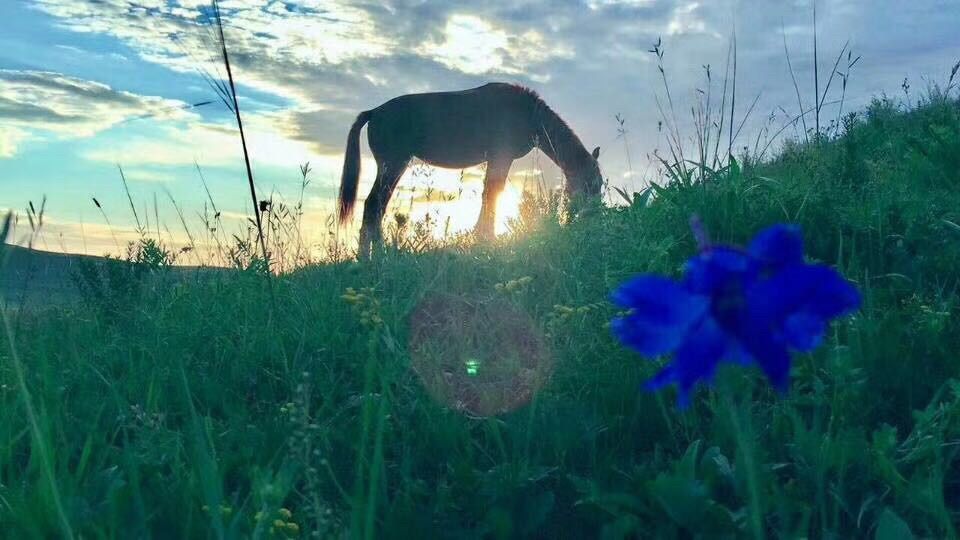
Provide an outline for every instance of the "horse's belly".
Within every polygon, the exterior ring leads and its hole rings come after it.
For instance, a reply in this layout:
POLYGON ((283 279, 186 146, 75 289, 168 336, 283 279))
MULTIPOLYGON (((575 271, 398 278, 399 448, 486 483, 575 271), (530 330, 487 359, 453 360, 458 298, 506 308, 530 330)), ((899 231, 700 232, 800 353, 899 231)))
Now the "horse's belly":
POLYGON ((438 152, 434 151, 430 148, 425 148, 416 153, 416 157, 431 165, 446 168, 466 168, 474 166, 487 161, 490 157, 488 152, 480 151, 475 148, 452 149, 448 148, 442 152, 438 152))
POLYGON ((447 168, 466 168, 495 159, 500 160, 508 159, 513 160, 523 156, 532 149, 532 142, 524 144, 520 141, 513 140, 507 135, 485 140, 477 138, 463 137, 449 137, 442 141, 431 141, 417 149, 416 157, 432 165, 447 168))

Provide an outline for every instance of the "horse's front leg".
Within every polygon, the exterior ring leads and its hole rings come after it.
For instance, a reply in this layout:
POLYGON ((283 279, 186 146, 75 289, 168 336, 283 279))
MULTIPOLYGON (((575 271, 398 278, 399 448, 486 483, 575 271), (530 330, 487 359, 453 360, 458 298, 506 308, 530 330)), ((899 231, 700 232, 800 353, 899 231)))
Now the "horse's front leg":
POLYGON ((513 159, 497 159, 488 161, 484 185, 480 215, 475 228, 475 234, 479 239, 486 240, 494 238, 495 234, 496 214, 496 203, 505 186, 510 167, 513 159))

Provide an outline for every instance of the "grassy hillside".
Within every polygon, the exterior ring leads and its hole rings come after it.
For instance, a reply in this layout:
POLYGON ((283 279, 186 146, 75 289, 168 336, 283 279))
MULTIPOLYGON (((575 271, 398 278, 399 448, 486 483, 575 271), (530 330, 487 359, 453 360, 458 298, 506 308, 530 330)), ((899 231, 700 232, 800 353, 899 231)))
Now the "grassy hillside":
MULTIPOLYGON (((957 288, 960 271, 960 105, 952 100, 936 99, 908 113, 880 100, 848 123, 843 137, 789 146, 772 162, 758 164, 746 159, 703 182, 668 184, 629 207, 594 209, 563 228, 528 209, 523 231, 494 245, 440 249, 417 254, 392 250, 371 263, 350 262, 305 268, 272 280, 250 270, 173 288, 141 287, 137 272, 110 281, 76 308, 13 317, 0 343, 0 526, 16 538, 46 538, 71 532, 85 538, 325 537, 410 538, 445 537, 747 537, 759 531, 771 537, 852 538, 956 537, 960 521, 960 329, 957 288), (720 393, 701 387, 688 411, 677 410, 672 389, 651 395, 638 389, 660 366, 619 346, 606 327, 617 310, 606 302, 611 289, 638 272, 677 275, 696 246, 686 223, 699 213, 715 241, 743 243, 764 226, 782 221, 803 225, 809 258, 833 265, 860 288, 865 303, 855 315, 833 324, 824 347, 795 357, 791 390, 779 398, 755 369, 731 368, 720 372, 720 393), (552 362, 552 375, 529 405, 486 419, 444 406, 427 391, 412 367, 411 333, 431 342, 436 361, 480 372, 512 349, 528 361, 517 376, 538 375, 552 362), (439 316, 411 330, 412 313, 450 297, 467 298, 484 323, 457 330, 439 316)), ((145 274, 165 272, 162 258, 143 261, 145 274)), ((464 378, 460 373, 431 373, 425 376, 464 378)))
POLYGON ((32 300, 42 301, 48 303, 74 300, 78 298, 77 292, 70 279, 71 273, 81 265, 81 261, 94 262, 97 258, 84 256, 40 251, 8 244, 5 263, 0 268, 0 298, 9 306, 32 300))
MULTIPOLYGON (((81 283, 90 283, 82 278, 84 272, 94 272, 95 276, 102 278, 110 273, 110 268, 116 276, 131 270, 120 269, 132 262, 101 257, 43 251, 15 245, 7 245, 5 262, 0 266, 0 300, 9 307, 31 309, 45 309, 90 298, 78 285, 78 277, 81 283)), ((215 267, 178 266, 169 266, 167 271, 152 277, 162 277, 169 281, 188 280, 219 273, 223 270, 215 267)))

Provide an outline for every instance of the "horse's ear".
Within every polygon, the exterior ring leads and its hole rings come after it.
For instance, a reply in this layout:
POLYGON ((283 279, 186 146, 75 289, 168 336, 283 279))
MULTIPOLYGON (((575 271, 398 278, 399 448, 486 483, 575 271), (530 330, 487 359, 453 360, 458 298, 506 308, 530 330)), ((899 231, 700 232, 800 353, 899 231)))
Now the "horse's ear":
POLYGON ((600 152, 600 147, 597 147, 593 150, 592 155, 593 159, 597 160, 599 158, 600 152))

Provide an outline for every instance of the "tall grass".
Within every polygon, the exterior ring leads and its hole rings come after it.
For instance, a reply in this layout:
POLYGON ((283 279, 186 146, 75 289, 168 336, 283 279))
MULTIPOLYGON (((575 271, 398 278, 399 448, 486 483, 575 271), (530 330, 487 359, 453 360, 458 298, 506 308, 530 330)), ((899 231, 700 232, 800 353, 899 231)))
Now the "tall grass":
MULTIPOLYGON (((291 537, 317 533, 321 537, 630 537, 750 536, 807 537, 956 537, 960 483, 960 386, 956 362, 958 309, 960 104, 940 92, 913 111, 883 99, 850 118, 840 136, 790 144, 765 163, 743 158, 702 182, 664 181, 652 196, 560 226, 548 217, 552 204, 527 199, 518 232, 492 244, 425 247, 416 254, 399 245, 374 261, 308 266, 275 279, 275 304, 255 274, 234 272, 111 296, 111 285, 74 307, 17 313, 23 330, 3 340, 5 352, 15 347, 24 378, 20 387, 10 352, 2 353, 0 404, 0 522, 13 537, 58 537, 68 527, 82 537, 291 537), (866 304, 857 316, 835 326, 825 348, 797 358, 789 396, 777 398, 756 375, 722 371, 718 383, 734 389, 733 403, 704 388, 688 412, 674 410, 671 394, 641 394, 638 386, 658 368, 619 347, 604 328, 614 311, 604 300, 613 287, 638 271, 673 274, 695 247, 685 225, 690 213, 699 213, 717 241, 742 242, 766 224, 789 220, 803 225, 811 257, 836 266, 862 289, 866 304), (491 419, 463 415, 431 398, 409 366, 407 317, 429 293, 501 300, 533 318, 554 353, 552 379, 528 406, 491 419), (360 305, 340 299, 346 288, 368 288, 360 305)), ((297 251, 291 209, 265 238, 291 238, 284 249, 297 251)))

